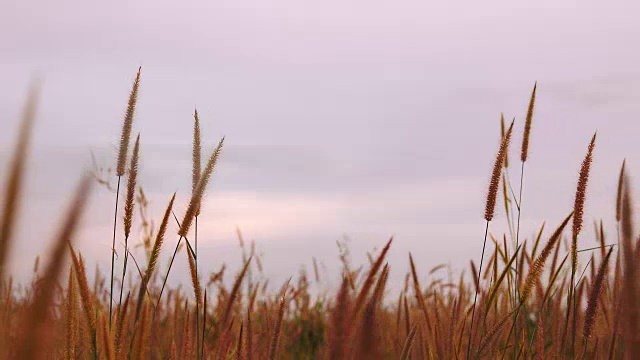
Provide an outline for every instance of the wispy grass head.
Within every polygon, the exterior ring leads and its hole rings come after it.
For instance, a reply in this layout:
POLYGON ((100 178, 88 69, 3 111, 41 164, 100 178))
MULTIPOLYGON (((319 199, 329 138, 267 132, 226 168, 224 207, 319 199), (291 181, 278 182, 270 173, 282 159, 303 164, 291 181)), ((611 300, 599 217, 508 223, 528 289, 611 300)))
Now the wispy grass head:
POLYGON ((158 231, 156 237, 152 250, 150 254, 147 267, 139 290, 138 301, 136 311, 136 319, 139 317, 142 305, 144 301, 144 296, 158 261, 161 248, 163 243, 174 202, 175 200, 176 194, 174 193, 166 209, 158 231))
POLYGON ((124 226, 124 230, 125 238, 129 238, 132 225, 135 200, 135 191, 137 182, 140 144, 140 135, 138 134, 134 147, 132 155, 127 186, 127 194, 125 203, 124 226))
POLYGON ((208 183, 222 150, 224 143, 224 136, 218 144, 202 173, 195 191, 192 195, 190 202, 180 227, 179 234, 181 236, 186 236, 189 230, 197 211, 200 207, 201 201, 208 183))
POLYGON ((123 123, 120 142, 116 171, 116 176, 123 176, 125 173, 125 169, 127 160, 130 138, 132 130, 132 126, 137 100, 140 80, 141 68, 140 66, 139 68, 129 96, 128 104, 123 123))

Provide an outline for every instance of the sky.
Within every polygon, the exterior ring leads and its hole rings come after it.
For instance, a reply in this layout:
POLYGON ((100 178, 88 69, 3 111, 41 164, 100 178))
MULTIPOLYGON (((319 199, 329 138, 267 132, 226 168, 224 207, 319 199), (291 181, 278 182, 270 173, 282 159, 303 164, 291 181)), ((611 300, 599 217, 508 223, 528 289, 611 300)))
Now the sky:
MULTIPOLYGON (((30 279, 34 256, 44 254, 81 173, 92 165, 91 153, 102 168, 114 167, 126 100, 138 65, 143 69, 134 132, 141 134, 140 183, 150 200, 149 215, 158 223, 172 192, 177 192, 176 214, 181 217, 190 197, 192 114, 198 108, 206 157, 223 134, 226 138, 224 153, 209 186, 199 224, 199 243, 203 275, 226 263, 235 270, 241 261, 235 227, 262 252, 266 277, 282 282, 316 258, 327 268, 326 284, 335 284, 340 275, 336 241, 348 237, 354 265, 366 264, 366 254, 395 237, 389 256, 393 282, 399 283, 408 267, 408 252, 412 253, 422 274, 438 264, 449 264, 455 272, 468 268, 470 258, 478 263, 482 242, 486 189, 499 140, 499 115, 516 120, 510 172, 516 190, 520 172, 517 156, 529 97, 536 80, 538 91, 529 156, 525 172, 522 218, 522 236, 530 238, 546 220, 548 235, 572 208, 578 171, 592 133, 599 132, 581 242, 587 247, 595 243, 590 223, 603 218, 612 235, 617 172, 625 157, 632 177, 640 161, 637 144, 640 93, 639 4, 629 1, 540 1, 523 3, 508 1, 463 2, 326 0, 214 1, 59 2, 3 0, 0 7, 0 169, 7 169, 26 91, 34 77, 43 81, 17 241, 12 251, 12 270, 18 280, 30 279)), ((76 244, 90 263, 108 270, 115 192, 96 186, 76 244)), ((504 210, 499 206, 490 230, 498 238, 506 231, 504 210)), ((170 280, 176 283, 188 279, 183 253, 170 280)), ((167 259, 177 239, 175 227, 170 229, 163 255, 167 259)), ((133 243, 139 242, 140 221, 135 219, 133 243)), ((119 218, 118 247, 123 246, 122 224, 119 218)))

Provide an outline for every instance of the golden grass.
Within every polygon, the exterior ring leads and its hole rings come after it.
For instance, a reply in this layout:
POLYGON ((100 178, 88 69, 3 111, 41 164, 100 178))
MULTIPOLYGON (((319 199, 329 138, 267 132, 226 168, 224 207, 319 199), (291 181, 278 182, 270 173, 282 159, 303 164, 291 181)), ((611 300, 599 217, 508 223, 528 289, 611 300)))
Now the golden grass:
MULTIPOLYGON (((595 142, 593 137, 579 175, 573 212, 549 235, 543 226, 531 230, 534 236, 520 240, 520 228, 508 221, 509 230, 489 230, 488 223, 496 217, 495 205, 501 180, 507 218, 514 215, 513 203, 520 217, 521 195, 516 200, 508 175, 508 146, 513 134, 513 123, 507 129, 501 116, 501 139, 490 180, 484 216, 487 223, 487 235, 494 245, 487 269, 483 269, 484 246, 479 268, 471 261, 471 274, 456 274, 448 266, 425 263, 409 254, 404 286, 388 286, 394 269, 386 260, 392 244, 391 239, 361 267, 352 264, 345 244, 338 244, 342 268, 334 274, 322 272, 315 257, 308 260, 313 269, 311 280, 305 271, 278 289, 270 288, 268 278, 251 276, 253 270, 262 275, 262 260, 252 246, 248 252, 239 233, 240 247, 244 265, 230 282, 225 281, 225 264, 215 273, 210 264, 199 260, 187 237, 200 209, 211 177, 222 151, 224 137, 218 144, 204 168, 200 169, 200 127, 197 110, 194 114, 193 161, 191 198, 181 223, 173 213, 176 194, 171 197, 155 233, 147 212, 143 194, 138 199, 141 219, 137 219, 134 210, 140 138, 136 140, 131 157, 124 218, 125 258, 133 257, 127 249, 128 238, 145 249, 147 268, 132 270, 127 285, 123 280, 127 272, 118 278, 97 272, 90 283, 82 256, 73 249, 72 241, 89 194, 90 180, 84 180, 74 194, 41 274, 35 265, 33 282, 18 287, 3 269, 0 281, 0 360, 54 358, 77 359, 391 359, 533 358, 631 358, 640 352, 640 279, 637 268, 640 246, 634 227, 630 178, 624 162, 619 175, 615 209, 618 244, 608 243, 605 221, 595 221, 593 235, 583 229, 588 180, 595 142), (171 288, 162 296, 171 266, 161 269, 164 244, 171 215, 178 224, 179 239, 170 264, 181 247, 187 253, 193 289, 171 288), (317 284, 340 274, 342 285, 332 291, 318 292, 317 284), (121 283, 120 301, 112 312, 113 279, 121 283), (593 236, 596 246, 580 248, 577 235, 586 238, 593 236), (61 282, 68 250, 72 266, 67 280, 61 282), (142 223, 146 233, 139 237, 130 232, 137 220, 142 223), (573 218, 571 235, 564 230, 573 218), (589 261, 579 265, 581 253, 589 261), (164 278, 157 275, 161 270, 167 270, 164 278), (580 341, 574 341, 580 328, 580 341), (418 269, 429 269, 421 276, 418 269)), ((4 189, 0 257, 0 268, 8 257, 21 199, 24 168, 36 103, 35 93, 29 95, 4 189)), ((127 150, 140 79, 139 71, 129 98, 118 162, 128 158, 127 150)), ((537 86, 533 88, 523 134, 522 165, 528 159, 530 131, 537 86)))

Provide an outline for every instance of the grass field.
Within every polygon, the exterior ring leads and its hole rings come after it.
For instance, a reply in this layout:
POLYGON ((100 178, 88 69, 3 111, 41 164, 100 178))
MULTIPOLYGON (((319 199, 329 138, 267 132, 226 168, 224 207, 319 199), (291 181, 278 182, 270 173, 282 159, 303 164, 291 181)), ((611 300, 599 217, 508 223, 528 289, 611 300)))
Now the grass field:
POLYGON ((385 259, 394 239, 382 244, 365 265, 353 266, 346 255, 341 257, 342 284, 332 293, 317 294, 312 287, 325 276, 314 261, 313 274, 302 273, 281 285, 252 280, 251 272, 261 268, 260 259, 242 245, 245 264, 237 274, 228 274, 223 266, 219 272, 203 273, 198 256, 198 219, 208 216, 199 210, 214 179, 218 159, 223 155, 224 137, 210 154, 202 154, 198 113, 194 112, 192 171, 192 194, 184 215, 173 212, 174 194, 167 194, 165 210, 157 228, 148 227, 143 238, 130 234, 133 222, 147 223, 144 193, 136 182, 142 137, 132 138, 141 72, 139 68, 129 96, 113 177, 117 184, 113 208, 114 213, 113 234, 95 234, 101 237, 112 236, 113 251, 103 256, 111 260, 109 273, 89 274, 74 241, 88 197, 105 180, 87 173, 69 199, 67 211, 62 213, 58 232, 52 235, 52 250, 34 265, 34 279, 25 287, 14 283, 6 261, 17 254, 11 252, 21 207, 24 175, 38 100, 38 86, 33 87, 27 97, 11 161, 3 176, 0 243, 0 359, 78 358, 83 359, 358 359, 583 358, 632 359, 640 354, 640 276, 636 261, 640 260, 640 242, 634 227, 632 188, 623 162, 620 173, 610 175, 618 179, 615 224, 584 224, 583 216, 592 160, 596 158, 596 135, 585 144, 585 156, 576 180, 574 209, 563 219, 549 219, 533 239, 522 236, 520 226, 521 213, 528 211, 522 195, 529 152, 529 140, 535 131, 534 109, 537 86, 533 88, 519 148, 515 151, 513 125, 501 120, 502 135, 488 182, 485 212, 486 230, 476 258, 470 260, 469 270, 450 281, 436 280, 426 283, 416 269, 416 260, 409 253, 406 266, 393 271, 407 271, 400 293, 385 291, 391 269, 385 259), (187 257, 192 283, 174 289, 166 282, 176 257, 187 257), (506 217, 507 228, 492 228, 493 215, 506 217), (146 258, 134 258, 129 249, 142 244, 146 258), (584 237, 598 240, 599 247, 583 248, 584 237))

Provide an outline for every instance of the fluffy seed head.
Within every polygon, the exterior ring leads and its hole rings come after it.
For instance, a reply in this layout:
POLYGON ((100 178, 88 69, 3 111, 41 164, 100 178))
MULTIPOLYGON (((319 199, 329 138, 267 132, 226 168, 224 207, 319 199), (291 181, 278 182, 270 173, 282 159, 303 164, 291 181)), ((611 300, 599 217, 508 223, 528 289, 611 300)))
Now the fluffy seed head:
POLYGON ((146 277, 147 281, 148 281, 153 273, 159 257, 160 250, 162 246, 170 217, 172 208, 176 197, 176 193, 174 193, 166 209, 159 229, 156 237, 149 261, 146 273, 146 277))
POLYGON ((521 301, 525 302, 530 294, 531 291, 541 275, 546 261, 550 255, 553 249, 560 238, 564 229, 568 223, 573 214, 569 214, 561 224, 555 231, 549 239, 547 243, 537 258, 536 258, 531 266, 526 278, 521 294, 521 301))
POLYGON ((596 134, 594 134, 588 148, 587 154, 583 160, 579 176, 574 205, 574 211, 572 231, 572 243, 571 252, 572 270, 574 273, 577 265, 577 238, 582 228, 583 222, 584 206, 586 197, 586 193, 590 169, 593 157, 593 151, 595 146, 596 134))
POLYGON ((139 68, 130 93, 126 112, 123 124, 121 135, 118 157, 117 161, 116 176, 122 176, 125 174, 125 170, 128 152, 129 143, 132 129, 132 125, 137 101, 140 80, 141 66, 139 68))
MULTIPOLYGON (((193 138, 192 161, 192 194, 196 191, 197 185, 201 175, 201 143, 200 126, 198 113, 196 108, 194 112, 194 121, 193 138)), ((196 212, 196 217, 201 212, 199 207, 196 212)))
POLYGON ((202 289, 200 283, 199 277, 196 268, 196 264, 193 255, 190 251, 187 251, 188 260, 192 284, 194 291, 194 296, 197 303, 200 304, 202 303, 202 289))
POLYGON ((174 193, 166 209, 159 229, 156 235, 156 238, 150 255, 148 265, 146 270, 139 290, 138 301, 136 311, 136 320, 139 317, 142 305, 144 301, 144 296, 149 282, 157 264, 157 263, 170 217, 176 194, 174 193))
POLYGON ((370 290, 374 284, 375 278, 384 261, 386 255, 388 251, 393 240, 393 238, 390 238, 386 245, 381 251, 375 262, 372 265, 367 277, 364 282, 356 299, 355 308, 352 314, 354 320, 358 316, 360 311, 363 307, 368 296, 370 290))
POLYGON ((537 84, 536 82, 532 91, 528 109, 526 117, 525 125, 521 150, 521 161, 524 162, 527 160, 530 135, 532 121, 535 104, 537 84))
POLYGON ((125 203, 124 226, 124 230, 125 238, 129 238, 130 233, 132 225, 134 206, 136 184, 137 184, 138 167, 139 157, 139 153, 140 135, 138 135, 135 143, 132 156, 131 161, 127 186, 127 194, 125 203))
POLYGON ((501 141, 500 147, 496 157, 488 189, 484 220, 491 221, 494 215, 497 194, 499 187, 501 171, 505 160, 512 133, 514 121, 512 122, 505 136, 501 141))
MULTIPOLYGON (((505 122, 504 115, 505 114, 501 113, 501 139, 504 139, 506 131, 506 127, 505 122)), ((509 159, 508 152, 504 160, 504 167, 507 168, 509 167, 509 159)))
POLYGON ((602 289, 604 280, 607 270, 609 260, 613 247, 611 247, 605 258, 603 260, 590 291, 587 309, 585 314, 585 320, 583 334, 585 338, 589 338, 592 334, 595 317, 597 310, 598 300, 600 296, 602 289))
POLYGON ((188 207, 184 217, 178 234, 183 237, 187 235, 196 213, 200 206, 205 190, 222 150, 224 142, 224 136, 218 144, 210 158, 198 182, 196 189, 193 193, 188 207))

